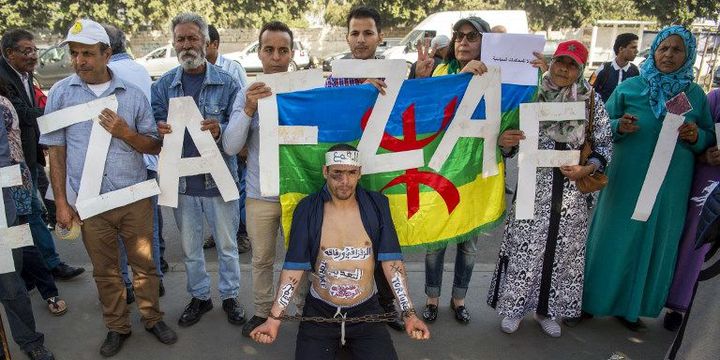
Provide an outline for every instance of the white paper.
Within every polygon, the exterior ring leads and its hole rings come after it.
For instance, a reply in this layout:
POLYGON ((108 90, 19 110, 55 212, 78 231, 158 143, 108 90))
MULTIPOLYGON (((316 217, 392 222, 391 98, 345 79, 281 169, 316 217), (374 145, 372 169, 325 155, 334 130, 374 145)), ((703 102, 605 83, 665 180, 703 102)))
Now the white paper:
POLYGON ((456 144, 461 137, 475 137, 484 139, 483 154, 482 178, 494 176, 499 173, 496 156, 497 144, 501 122, 501 70, 497 67, 489 67, 487 73, 480 76, 473 76, 458 107, 454 117, 430 161, 428 166, 437 172, 441 171, 442 167, 450 155, 456 144), (485 119, 471 119, 474 112, 483 97, 485 98, 485 119))
POLYGON ((521 220, 534 219, 536 187, 536 171, 538 167, 558 167, 568 165, 578 165, 580 158, 580 150, 538 150, 539 144, 539 127, 540 121, 559 121, 585 119, 585 102, 571 102, 569 103, 525 103, 520 105, 520 128, 524 133, 525 139, 520 141, 518 157, 518 178, 517 197, 515 205, 515 218, 521 220))
POLYGON ((101 98, 90 102, 69 107, 42 116, 37 119, 39 129, 42 134, 53 132, 72 125, 93 119, 97 119, 97 116, 106 108, 116 111, 118 106, 117 100, 115 94, 107 97, 101 98))
POLYGON ((378 95, 369 119, 358 145, 363 174, 370 174, 418 168, 424 166, 424 158, 422 149, 404 151, 381 154, 377 154, 388 121, 403 82, 407 75, 407 64, 403 59, 385 60, 372 60, 336 60, 332 62, 333 76, 339 78, 382 78, 387 86, 385 90, 385 95, 378 95))
POLYGON ((210 132, 200 130, 203 118, 192 97, 170 98, 167 122, 172 128, 172 132, 164 136, 163 144, 158 163, 158 176, 161 192, 158 198, 158 204, 175 208, 178 206, 178 193, 179 177, 210 173, 224 201, 228 202, 239 198, 239 192, 234 180, 210 132), (187 158, 181 158, 185 131, 187 129, 201 157, 187 158))
POLYGON ((310 126, 279 126, 278 108, 276 94, 307 90, 324 86, 324 80, 321 69, 314 69, 301 71, 270 74, 259 74, 256 81, 262 82, 272 89, 272 96, 258 100, 259 132, 259 163, 262 164, 259 175, 261 196, 277 196, 279 192, 279 145, 284 144, 292 144, 296 145, 309 144, 317 144, 318 127, 310 126))
POLYGON ((663 124, 651 159, 650 164, 631 219, 644 222, 648 220, 654 206, 658 193, 666 175, 676 146, 678 135, 678 130, 684 121, 685 117, 680 115, 668 113, 663 120, 663 124))
POLYGON ((542 53, 545 43, 544 37, 540 35, 518 34, 484 33, 482 38, 481 49, 481 60, 488 66, 499 66, 502 71, 502 83, 509 84, 526 85, 537 86, 538 78, 538 69, 533 67, 530 62, 536 59, 532 52, 537 52, 542 53))

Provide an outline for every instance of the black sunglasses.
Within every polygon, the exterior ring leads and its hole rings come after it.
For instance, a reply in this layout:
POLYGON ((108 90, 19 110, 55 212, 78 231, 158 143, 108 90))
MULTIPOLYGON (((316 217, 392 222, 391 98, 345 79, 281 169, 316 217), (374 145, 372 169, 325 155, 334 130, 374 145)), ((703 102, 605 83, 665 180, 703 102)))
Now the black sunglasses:
POLYGON ((473 31, 466 33, 465 33, 458 31, 454 31, 453 33, 454 41, 457 42, 461 42, 465 37, 468 41, 469 42, 473 42, 477 41, 482 38, 482 33, 481 33, 477 31, 473 31))

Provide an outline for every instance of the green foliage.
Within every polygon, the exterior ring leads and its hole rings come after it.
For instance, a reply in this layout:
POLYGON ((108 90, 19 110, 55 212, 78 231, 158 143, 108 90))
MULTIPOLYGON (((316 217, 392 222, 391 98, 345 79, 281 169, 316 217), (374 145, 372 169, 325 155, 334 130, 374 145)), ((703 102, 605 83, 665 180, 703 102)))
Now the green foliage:
POLYGON ((142 30, 166 30, 171 18, 181 11, 192 11, 201 14, 211 23, 221 28, 258 28, 268 20, 281 20, 296 28, 308 27, 306 15, 311 14, 330 25, 345 26, 345 17, 352 7, 362 4, 375 7, 381 12, 386 27, 411 27, 434 12, 452 10, 487 9, 523 9, 527 11, 531 27, 535 29, 578 27, 589 24, 598 19, 656 19, 662 24, 678 23, 688 25, 697 17, 717 19, 720 9, 720 2, 716 0, 365 0, 306 0, 292 1, 270 0, 261 1, 251 0, 106 0, 97 1, 83 0, 57 0, 35 1, 0 0, 0 32, 12 27, 20 27, 34 29, 47 29, 55 33, 63 34, 76 19, 84 17, 116 25, 130 33, 142 30))

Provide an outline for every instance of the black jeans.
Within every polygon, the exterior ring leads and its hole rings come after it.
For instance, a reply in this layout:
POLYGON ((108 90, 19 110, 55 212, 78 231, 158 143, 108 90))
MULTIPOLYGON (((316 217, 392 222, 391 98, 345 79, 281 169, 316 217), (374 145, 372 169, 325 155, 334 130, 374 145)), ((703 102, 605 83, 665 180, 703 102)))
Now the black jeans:
MULTIPOLYGON (((345 328, 346 345, 349 349, 354 359, 392 360, 398 359, 389 333, 384 323, 346 323, 345 328)), ((297 336, 295 358, 308 360, 335 359, 340 346, 341 334, 341 325, 337 323, 324 323, 305 321, 300 323, 297 336)), ((303 316, 309 317, 319 316, 332 319, 338 309, 316 298, 312 294, 308 293, 303 311, 303 316)), ((356 306, 349 308, 342 308, 341 312, 349 318, 372 314, 380 314, 384 312, 379 304, 378 299, 375 295, 366 301, 356 306)))
MULTIPOLYGON (((25 283, 27 291, 29 291, 36 287, 44 300, 54 297, 59 295, 53 275, 47 267, 41 254, 36 246, 28 246, 20 248, 22 252, 21 276, 25 283)), ((25 216, 19 216, 19 224, 25 224, 27 221, 25 216)), ((16 267, 18 270, 20 267, 16 267)))
MULTIPOLYGON (((23 281, 17 272, 0 274, 0 298, 6 313, 14 341, 18 344, 23 351, 31 351, 37 347, 43 345, 44 339, 43 334, 36 331, 34 318, 32 311, 31 302, 23 281)), ((19 248, 12 250, 16 270, 23 268, 23 249, 19 248)))

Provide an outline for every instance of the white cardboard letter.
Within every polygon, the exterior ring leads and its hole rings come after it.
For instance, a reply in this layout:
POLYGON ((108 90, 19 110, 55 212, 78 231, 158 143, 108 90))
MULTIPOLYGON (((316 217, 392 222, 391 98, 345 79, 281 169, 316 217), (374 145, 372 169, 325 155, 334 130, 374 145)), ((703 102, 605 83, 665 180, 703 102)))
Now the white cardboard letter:
POLYGON ((677 141, 678 133, 678 129, 682 124, 685 118, 680 115, 672 114, 668 112, 665 118, 651 159, 650 164, 631 219, 644 222, 648 220, 654 206, 658 193, 666 175, 672 158, 677 141))
POLYGON ((467 88, 453 119, 429 163, 429 167, 439 173, 460 137, 471 137, 484 138, 483 153, 483 178, 498 175, 497 158, 496 160, 497 140, 499 135, 501 120, 501 70, 496 67, 490 67, 487 73, 480 76, 473 76, 467 88), (486 119, 471 119, 474 112, 483 97, 485 98, 485 107, 486 119))
POLYGON ((159 180, 161 192, 158 198, 158 204, 175 208, 178 206, 178 189, 180 177, 210 173, 221 195, 226 202, 239 199, 239 192, 234 180, 210 132, 200 130, 203 118, 192 97, 170 98, 167 121, 172 127, 172 132, 164 136, 163 146, 159 156, 158 167, 159 180), (200 154, 200 157, 181 158, 185 132, 186 128, 200 154))
MULTIPOLYGON (((33 245, 32 235, 28 224, 10 227, 8 225, 5 210, 5 201, 0 197, 0 274, 9 273, 15 271, 12 249, 27 246, 33 245)), ((3 188, 22 185, 22 178, 19 164, 6 167, 0 168, 0 190, 3 188)))
POLYGON ((264 83, 272 89, 272 96, 258 100, 258 112, 260 125, 259 130, 259 163, 262 164, 259 175, 261 196, 277 196, 279 192, 279 145, 284 144, 300 145, 305 144, 317 144, 318 130, 317 126, 280 126, 276 94, 307 90, 324 86, 324 80, 321 69, 313 69, 301 71, 270 74, 261 74, 257 76, 257 81, 264 83))
POLYGON ((379 94, 365 129, 359 142, 358 147, 360 154, 363 174, 370 174, 424 167, 424 161, 422 149, 381 154, 377 154, 386 126, 403 82, 407 75, 407 66, 405 61, 400 59, 392 60, 372 60, 336 60, 332 62, 333 76, 339 78, 382 78, 387 86, 385 90, 385 95, 379 94))
POLYGON ((51 132, 92 119, 93 123, 80 182, 80 186, 75 204, 80 218, 85 219, 115 208, 123 206, 139 200, 159 194, 160 190, 154 180, 149 180, 104 194, 100 193, 107 155, 112 137, 99 123, 98 115, 106 108, 117 111, 118 103, 114 94, 110 96, 56 111, 38 118, 38 124, 42 134, 51 132))
POLYGON ((580 150, 538 150, 539 142, 539 127, 540 121, 560 121, 584 119, 585 115, 585 102, 574 102, 570 103, 525 103, 520 105, 520 129, 524 132, 525 140, 521 140, 519 145, 518 164, 519 171, 518 176, 518 183, 515 219, 534 219, 536 187, 536 171, 538 167, 558 167, 568 165, 578 165, 580 157, 580 150))

